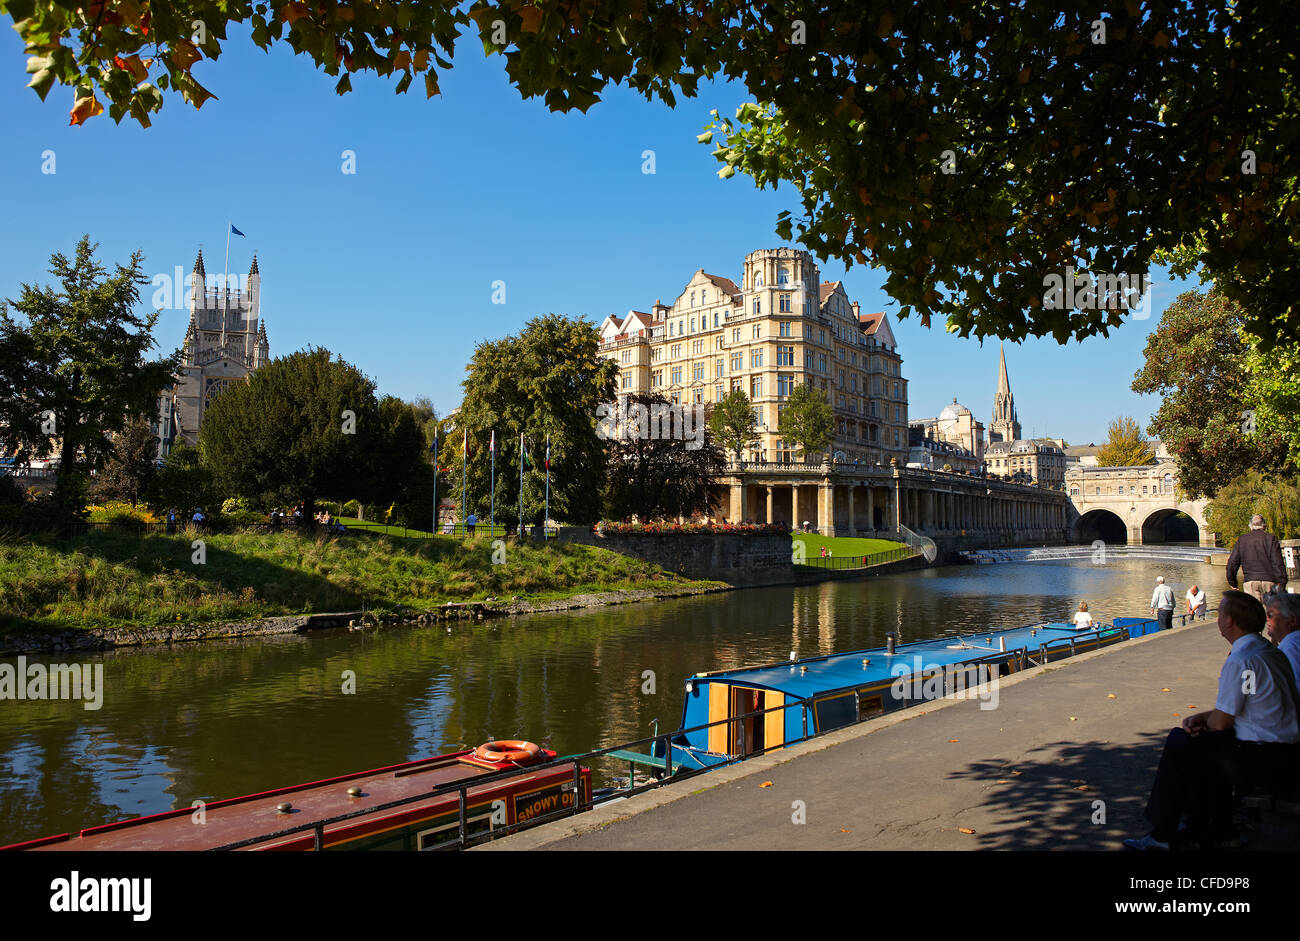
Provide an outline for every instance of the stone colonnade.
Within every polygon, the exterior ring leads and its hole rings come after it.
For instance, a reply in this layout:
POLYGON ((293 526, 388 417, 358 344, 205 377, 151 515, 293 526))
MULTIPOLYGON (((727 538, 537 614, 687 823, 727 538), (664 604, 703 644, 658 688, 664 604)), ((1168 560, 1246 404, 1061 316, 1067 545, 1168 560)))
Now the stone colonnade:
POLYGON ((717 513, 734 522, 782 523, 798 529, 805 523, 825 536, 868 536, 874 534, 896 534, 901 526, 929 535, 1013 534, 1024 539, 1060 539, 1068 528, 1068 499, 1060 492, 935 472, 889 469, 842 471, 826 467, 768 464, 735 469, 724 480, 717 513))

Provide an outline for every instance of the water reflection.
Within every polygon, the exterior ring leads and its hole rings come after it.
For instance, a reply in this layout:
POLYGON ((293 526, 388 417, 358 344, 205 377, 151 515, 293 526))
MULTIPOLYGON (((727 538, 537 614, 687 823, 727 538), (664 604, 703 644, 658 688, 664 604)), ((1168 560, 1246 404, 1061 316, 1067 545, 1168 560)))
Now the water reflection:
POLYGON ((284 637, 106 653, 80 662, 104 662, 104 708, 90 713, 78 702, 0 701, 0 844, 211 800, 393 763, 498 738, 530 738, 566 754, 644 737, 656 719, 661 729, 676 728, 681 718, 682 684, 691 673, 787 659, 791 648, 806 656, 883 645, 890 630, 907 642, 958 630, 1010 627, 1046 619, 1068 620, 1084 599, 1097 619, 1146 614, 1156 574, 1164 574, 1179 598, 1191 582, 1214 585, 1219 566, 1127 560, 1103 567, 1081 562, 957 567, 801 587, 774 587, 637 606, 622 606, 464 626, 284 637), (356 694, 343 694, 344 670, 356 673, 356 694), (655 672, 656 694, 641 692, 647 669, 655 672))

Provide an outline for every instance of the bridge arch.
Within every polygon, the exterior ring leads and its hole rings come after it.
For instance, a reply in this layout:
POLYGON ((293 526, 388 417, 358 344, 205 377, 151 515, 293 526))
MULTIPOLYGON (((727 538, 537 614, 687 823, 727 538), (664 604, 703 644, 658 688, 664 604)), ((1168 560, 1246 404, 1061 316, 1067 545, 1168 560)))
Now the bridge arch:
POLYGON ((1142 543, 1189 542, 1198 544, 1202 542, 1202 531, 1196 520, 1183 511, 1175 507, 1167 507, 1153 511, 1143 520, 1141 528, 1142 543))
POLYGON ((1098 539, 1110 544, 1128 544, 1128 531, 1123 519, 1113 511, 1099 508, 1090 510, 1082 514, 1074 524, 1075 535, 1078 542, 1089 544, 1098 539))

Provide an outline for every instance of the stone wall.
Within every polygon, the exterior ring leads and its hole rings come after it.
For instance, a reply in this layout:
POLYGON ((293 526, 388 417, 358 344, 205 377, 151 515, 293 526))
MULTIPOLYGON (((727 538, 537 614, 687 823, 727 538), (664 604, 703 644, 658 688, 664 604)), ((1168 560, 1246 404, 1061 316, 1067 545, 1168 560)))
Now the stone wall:
POLYGON ((595 546, 649 562, 671 572, 690 578, 716 580, 739 586, 785 582, 793 579, 791 537, 787 534, 613 534, 602 536, 582 527, 562 527, 559 534, 560 540, 595 546))

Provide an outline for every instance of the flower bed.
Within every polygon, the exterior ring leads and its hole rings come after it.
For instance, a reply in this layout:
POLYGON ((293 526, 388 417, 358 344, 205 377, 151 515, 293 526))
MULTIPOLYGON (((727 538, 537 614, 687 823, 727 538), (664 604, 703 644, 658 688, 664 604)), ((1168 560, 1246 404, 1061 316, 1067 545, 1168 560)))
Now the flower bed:
POLYGON ((658 522, 638 523, 601 521, 595 525, 595 531, 602 535, 617 535, 636 534, 659 535, 720 534, 789 534, 791 529, 784 523, 763 524, 741 523, 684 523, 658 522))

